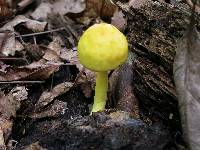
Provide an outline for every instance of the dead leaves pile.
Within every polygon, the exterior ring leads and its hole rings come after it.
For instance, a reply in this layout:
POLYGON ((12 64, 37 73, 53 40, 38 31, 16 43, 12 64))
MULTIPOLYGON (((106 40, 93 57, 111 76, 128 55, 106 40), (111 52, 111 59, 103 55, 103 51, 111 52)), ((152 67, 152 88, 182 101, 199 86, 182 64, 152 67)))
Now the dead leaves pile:
MULTIPOLYGON (((0 0, 1 14, 0 16, 4 16, 0 20, 3 21, 0 30, 0 113, 0 147, 6 148, 6 143, 12 147, 12 141, 8 141, 8 137, 11 135, 13 123, 16 117, 17 110, 21 108, 22 103, 30 103, 30 112, 26 114, 28 118, 36 119, 48 117, 55 117, 64 114, 68 108, 69 110, 67 102, 61 101, 57 98, 67 92, 73 87, 80 84, 85 97, 90 98, 92 95, 92 86, 94 86, 94 74, 82 67, 79 63, 77 57, 76 46, 80 35, 87 26, 94 23, 103 21, 101 19, 106 19, 111 20, 114 12, 118 11, 115 5, 114 5, 108 0, 79 0, 60 0, 56 1, 52 0, 41 0, 40 2, 32 0, 24 0, 18 1, 8 0, 8 4, 0 0), (76 66, 80 73, 72 76, 77 76, 75 80, 67 79, 53 86, 53 77, 55 73, 59 74, 59 70, 61 66, 76 66), (44 88, 36 103, 30 102, 31 89, 33 84, 43 84, 43 83, 53 87, 45 89, 44 88), (29 11, 34 5, 38 6, 29 11), (61 20, 61 22, 56 22, 56 19, 61 20), (19 15, 14 15, 16 13, 19 15)), ((122 13, 118 17, 123 18, 122 13)), ((115 19, 118 18, 115 14, 115 19)))

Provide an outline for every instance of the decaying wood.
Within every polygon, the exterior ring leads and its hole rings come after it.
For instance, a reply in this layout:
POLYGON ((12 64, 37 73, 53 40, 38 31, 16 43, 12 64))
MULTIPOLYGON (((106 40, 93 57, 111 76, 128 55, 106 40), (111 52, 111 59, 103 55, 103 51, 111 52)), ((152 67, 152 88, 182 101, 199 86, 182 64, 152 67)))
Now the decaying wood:
POLYGON ((135 53, 134 66, 134 87, 135 91, 139 98, 141 104, 152 114, 155 112, 160 112, 160 116, 165 120, 170 121, 170 119, 174 125, 178 121, 179 116, 177 103, 177 96, 172 76, 174 76, 172 72, 174 56, 175 56, 176 42, 183 34, 186 29, 189 22, 190 12, 189 7, 185 5, 181 6, 173 6, 166 3, 162 3, 148 0, 145 0, 145 3, 141 4, 140 7, 134 8, 130 6, 118 3, 128 20, 128 26, 126 31, 130 46, 130 50, 135 53))
POLYGON ((134 118, 138 119, 140 118, 139 113, 139 105, 137 97, 135 95, 134 91, 134 87, 132 86, 133 82, 134 73, 133 72, 133 60, 132 62, 133 57, 134 57, 132 52, 129 52, 129 57, 126 63, 124 64, 119 68, 115 70, 112 74, 109 79, 109 100, 111 100, 116 108, 116 109, 127 112, 131 113, 134 118))

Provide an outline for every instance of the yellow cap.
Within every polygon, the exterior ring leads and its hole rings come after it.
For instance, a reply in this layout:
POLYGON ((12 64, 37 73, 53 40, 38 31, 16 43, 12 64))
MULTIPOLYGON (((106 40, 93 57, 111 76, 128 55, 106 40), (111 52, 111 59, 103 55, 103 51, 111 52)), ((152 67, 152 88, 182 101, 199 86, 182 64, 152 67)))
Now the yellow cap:
POLYGON ((126 61, 128 53, 128 43, 125 36, 115 27, 113 25, 105 23, 100 23, 102 24, 96 24, 88 28, 83 34, 80 39, 78 43, 78 55, 80 63, 85 67, 91 70, 96 71, 106 71, 114 69, 126 61))

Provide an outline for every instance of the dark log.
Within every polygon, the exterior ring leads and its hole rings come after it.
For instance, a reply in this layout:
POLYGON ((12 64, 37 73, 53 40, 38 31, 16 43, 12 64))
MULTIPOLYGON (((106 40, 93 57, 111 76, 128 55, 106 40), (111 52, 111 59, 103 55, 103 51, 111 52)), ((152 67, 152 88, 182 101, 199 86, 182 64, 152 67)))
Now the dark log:
POLYGON ((171 128, 173 125, 175 130, 181 128, 180 119, 178 109, 178 105, 177 96, 173 80, 173 62, 175 54, 176 45, 176 41, 183 35, 186 30, 189 23, 191 13, 189 7, 185 4, 178 6, 173 6, 167 3, 162 3, 155 1, 147 0, 143 0, 143 3, 136 7, 122 4, 118 3, 127 18, 127 27, 126 32, 129 42, 130 50, 135 54, 135 58, 133 62, 134 66, 134 86, 135 92, 138 97, 141 108, 151 115, 156 116, 170 124, 171 128))
POLYGON ((23 138, 17 146, 16 150, 29 149, 38 149, 59 150, 63 149, 68 150, 137 150, 161 150, 168 149, 166 150, 174 149, 173 145, 169 145, 172 141, 169 135, 169 131, 160 124, 155 124, 151 126, 147 126, 144 122, 136 120, 131 118, 130 114, 124 112, 120 112, 116 111, 118 112, 96 113, 90 116, 81 117, 69 120, 64 119, 51 121, 44 121, 35 123, 32 127, 28 134, 26 134, 26 138, 23 138))

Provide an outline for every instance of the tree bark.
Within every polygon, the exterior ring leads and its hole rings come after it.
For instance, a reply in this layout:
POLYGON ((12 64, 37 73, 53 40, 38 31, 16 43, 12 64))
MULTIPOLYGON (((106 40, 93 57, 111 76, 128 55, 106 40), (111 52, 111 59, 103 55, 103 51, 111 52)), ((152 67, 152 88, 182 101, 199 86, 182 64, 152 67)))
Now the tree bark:
MULTIPOLYGON (((138 96, 140 105, 144 111, 153 116, 157 116, 162 119, 176 128, 181 128, 179 113, 178 108, 177 94, 175 90, 173 79, 173 64, 175 53, 176 45, 176 41, 183 35, 186 30, 189 23, 191 13, 189 7, 185 4, 177 6, 173 6, 169 4, 157 2, 149 0, 142 0, 139 4, 130 6, 130 5, 119 3, 118 4, 127 18, 127 24, 126 33, 128 38, 130 50, 135 54, 135 59, 133 60, 134 68, 134 87, 136 95, 138 96)), ((197 26, 199 28, 199 21, 197 26)))

